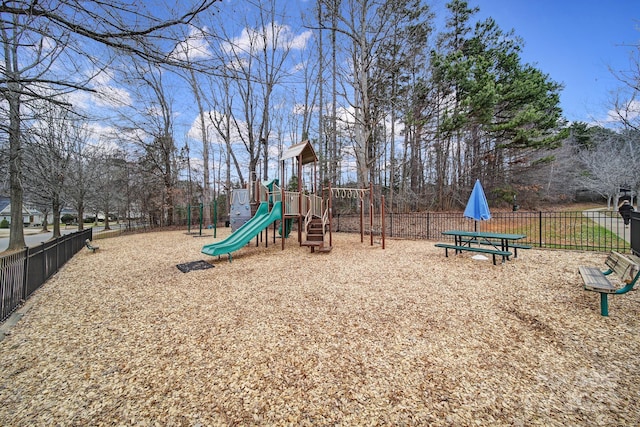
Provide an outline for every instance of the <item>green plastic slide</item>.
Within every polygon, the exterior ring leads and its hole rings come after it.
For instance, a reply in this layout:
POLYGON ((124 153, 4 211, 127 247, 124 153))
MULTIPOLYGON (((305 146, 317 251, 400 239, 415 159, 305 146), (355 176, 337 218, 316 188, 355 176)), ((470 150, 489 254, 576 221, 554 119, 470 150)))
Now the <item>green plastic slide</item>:
POLYGON ((242 248, 253 238, 275 221, 281 219, 282 213, 282 207, 281 202, 276 202, 270 212, 267 202, 261 202, 256 214, 247 222, 225 239, 220 242, 206 245, 202 248, 201 252, 212 256, 225 254, 229 254, 242 248))

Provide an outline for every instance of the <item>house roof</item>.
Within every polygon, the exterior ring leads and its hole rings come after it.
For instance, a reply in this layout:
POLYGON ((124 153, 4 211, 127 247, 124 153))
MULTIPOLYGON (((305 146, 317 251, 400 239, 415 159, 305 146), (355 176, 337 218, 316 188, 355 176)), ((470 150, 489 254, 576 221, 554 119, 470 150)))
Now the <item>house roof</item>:
MULTIPOLYGON (((0 212, 5 216, 10 214, 11 208, 11 201, 9 197, 0 196, 0 212)), ((30 215, 32 214, 30 210, 28 209, 23 205, 22 210, 22 215, 30 215)))
POLYGON ((310 141, 307 140, 300 143, 290 146, 283 154, 280 160, 282 161, 290 158, 297 157, 301 157, 301 162, 303 165, 308 163, 317 162, 318 158, 312 145, 310 141))
POLYGON ((6 197, 0 196, 0 212, 4 211, 6 208, 10 206, 10 198, 6 197))

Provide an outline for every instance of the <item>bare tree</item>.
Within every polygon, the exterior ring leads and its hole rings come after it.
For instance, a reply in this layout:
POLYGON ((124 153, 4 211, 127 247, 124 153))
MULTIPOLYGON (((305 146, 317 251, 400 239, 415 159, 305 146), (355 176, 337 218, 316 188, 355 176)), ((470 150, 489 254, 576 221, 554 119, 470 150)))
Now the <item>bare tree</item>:
MULTIPOLYGON (((611 73, 615 76, 622 85, 614 94, 611 102, 612 106, 609 119, 617 121, 622 125, 623 132, 626 136, 626 141, 629 146, 629 150, 630 156, 627 162, 627 167, 638 169, 640 165, 640 142, 637 137, 640 132, 640 43, 631 47, 631 52, 629 66, 628 70, 620 71, 610 69, 611 73)), ((640 194, 640 179, 635 174, 636 179, 627 183, 635 188, 636 196, 640 194)))
POLYGON ((618 80, 622 86, 614 93, 612 101, 611 118, 618 121, 626 128, 640 131, 640 43, 632 47, 629 66, 627 70, 622 71, 610 69, 610 71, 618 80))
POLYGON ((110 59, 100 60, 104 51, 96 55, 86 55, 87 45, 131 54, 157 63, 180 65, 180 61, 167 54, 173 47, 168 32, 173 28, 194 23, 197 16, 212 7, 218 0, 198 0, 185 5, 184 1, 176 8, 163 8, 154 3, 150 8, 145 8, 144 4, 121 1, 101 2, 79 2, 67 0, 42 0, 38 1, 16 1, 0 3, 0 19, 2 23, 0 35, 4 56, 0 68, 0 94, 8 106, 8 117, 5 129, 9 137, 9 166, 12 219, 8 250, 15 250, 24 247, 24 234, 22 228, 22 208, 24 195, 21 123, 31 101, 37 99, 60 103, 59 95, 78 89, 88 90, 90 81, 110 59))
POLYGON ((131 105, 120 112, 119 134, 115 136, 125 150, 133 149, 139 160, 139 165, 148 173, 157 177, 162 183, 163 187, 161 191, 163 211, 161 220, 162 224, 173 225, 174 192, 178 173, 176 169, 175 157, 177 153, 174 136, 174 113, 173 109, 174 101, 171 90, 167 86, 165 82, 165 75, 158 65, 132 57, 123 70, 123 78, 136 90, 132 92, 134 99, 131 105))
POLYGON ((585 187, 601 195, 607 199, 607 204, 609 208, 618 201, 616 197, 621 187, 631 184, 635 184, 637 180, 636 170, 630 165, 629 160, 633 154, 629 150, 633 148, 618 136, 611 133, 607 138, 597 141, 594 148, 580 151, 579 157, 583 165, 583 175, 582 182, 585 187))
MULTIPOLYGON (((207 115, 205 110, 206 96, 204 92, 202 79, 200 75, 196 73, 195 67, 190 67, 184 69, 181 75, 188 83, 195 98, 198 115, 197 121, 200 134, 200 141, 202 146, 203 174, 203 182, 202 201, 206 207, 209 205, 213 196, 211 192, 210 168, 212 165, 210 158, 209 124, 207 121, 207 115)), ((194 62, 201 58, 213 58, 205 46, 205 33, 192 31, 186 38, 186 42, 181 44, 174 53, 188 62, 194 62)), ((204 218, 205 223, 210 221, 209 214, 209 209, 204 209, 204 218)))
POLYGON ((101 156, 94 157, 94 169, 100 170, 100 179, 94 183, 95 187, 93 194, 94 202, 98 212, 104 213, 104 230, 110 230, 110 221, 112 216, 120 211, 120 207, 124 205, 126 201, 127 175, 128 165, 127 165, 125 153, 121 151, 116 151, 110 152, 104 151, 101 156))
POLYGON ((60 105, 45 103, 41 100, 37 109, 40 113, 38 119, 28 130, 25 147, 26 170, 28 173, 25 177, 29 191, 29 199, 35 202, 45 210, 45 220, 43 224, 43 229, 47 228, 46 213, 49 209, 53 216, 53 238, 60 237, 60 214, 67 197, 66 190, 70 183, 70 172, 74 148, 78 134, 78 129, 81 124, 79 117, 60 105))
POLYGON ((397 46, 402 45, 402 41, 394 37, 398 33, 398 28, 408 27, 426 18, 423 13, 427 10, 415 0, 385 1, 350 0, 343 2, 328 0, 322 2, 331 20, 330 24, 320 23, 321 27, 335 32, 346 39, 343 45, 348 53, 348 68, 338 71, 348 86, 350 95, 345 98, 353 112, 353 149, 357 164, 358 185, 367 186, 372 176, 372 170, 382 152, 380 148, 380 127, 388 109, 388 93, 382 89, 389 84, 388 77, 399 65, 387 51, 391 47, 390 40, 394 40, 397 46), (387 61, 378 61, 386 56, 387 61))
POLYGON ((89 140, 92 136, 85 123, 80 126, 76 126, 72 128, 73 133, 71 140, 71 153, 66 190, 67 200, 75 209, 77 213, 78 230, 84 230, 84 214, 89 193, 95 190, 95 185, 101 177, 101 171, 97 168, 89 166, 91 159, 97 155, 97 148, 89 146, 89 140))
POLYGON ((220 79, 218 85, 211 85, 212 90, 210 95, 210 99, 212 110, 208 114, 210 122, 216 131, 217 139, 221 140, 225 148, 226 158, 226 189, 230 191, 231 185, 231 162, 233 161, 235 171, 242 187, 246 183, 241 165, 233 148, 233 142, 240 139, 237 122, 235 128, 232 115, 233 107, 233 98, 230 92, 230 79, 220 79))
POLYGON ((268 175, 269 138, 272 130, 270 116, 274 94, 278 86, 282 84, 288 73, 284 66, 291 51, 296 45, 297 39, 290 26, 278 22, 278 17, 285 14, 278 11, 275 0, 264 0, 259 2, 255 22, 246 22, 241 36, 225 34, 219 48, 219 56, 226 65, 226 73, 230 77, 233 90, 241 101, 241 105, 234 102, 233 121, 245 147, 247 153, 250 178, 257 177, 260 158, 263 159, 262 176, 266 179, 268 175))

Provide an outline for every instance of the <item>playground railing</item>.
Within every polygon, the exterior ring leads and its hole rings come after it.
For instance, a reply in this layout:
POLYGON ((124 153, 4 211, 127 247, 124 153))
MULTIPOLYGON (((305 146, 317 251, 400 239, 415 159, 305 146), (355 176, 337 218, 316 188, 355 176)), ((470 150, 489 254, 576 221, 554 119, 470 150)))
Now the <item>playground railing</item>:
POLYGON ((282 201, 282 190, 278 185, 274 184, 272 193, 270 193, 271 200, 275 203, 276 202, 282 201))
POLYGON ((303 221, 303 230, 308 230, 309 223, 311 222, 312 217, 311 210, 308 210, 306 214, 303 221))
POLYGON ((300 211, 302 215, 306 215, 310 210, 310 196, 308 195, 302 194, 301 197, 301 202, 300 211))
POLYGON ((293 215, 291 216, 299 215, 300 211, 299 200, 299 193, 291 191, 284 191, 284 198, 283 203, 285 216, 293 215))
POLYGON ((322 217, 323 209, 323 201, 322 197, 315 195, 310 195, 308 197, 310 205, 309 208, 313 216, 321 218, 322 217))
MULTIPOLYGON (((260 201, 266 201, 268 200, 270 195, 269 188, 264 185, 260 182, 258 186, 257 184, 258 194, 258 198, 256 198, 260 201)), ((274 183, 273 185, 275 194, 277 185, 274 183)))

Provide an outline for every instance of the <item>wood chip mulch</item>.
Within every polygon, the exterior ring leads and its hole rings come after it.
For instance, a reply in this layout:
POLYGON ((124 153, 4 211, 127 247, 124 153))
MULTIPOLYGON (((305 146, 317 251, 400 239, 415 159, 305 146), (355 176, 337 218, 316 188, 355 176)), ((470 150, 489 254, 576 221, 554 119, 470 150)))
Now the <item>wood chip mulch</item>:
POLYGON ((297 244, 293 235, 282 252, 279 239, 265 248, 254 243, 233 254, 233 262, 200 254, 201 245, 221 240, 229 230, 218 230, 218 238, 196 239, 179 231, 142 234, 102 240, 96 254, 84 249, 71 260, 29 300, 29 309, 0 345, 0 425, 136 426, 295 425, 519 426, 640 425, 640 293, 610 296, 610 317, 600 316, 598 293, 583 291, 578 265, 603 265, 606 254, 570 251, 520 250, 519 257, 500 265, 472 259, 470 254, 447 257, 429 241, 386 240, 386 250, 360 242, 360 235, 334 234, 334 249, 329 253, 313 253, 297 244), (203 259, 217 267, 183 273, 175 266, 203 259))

